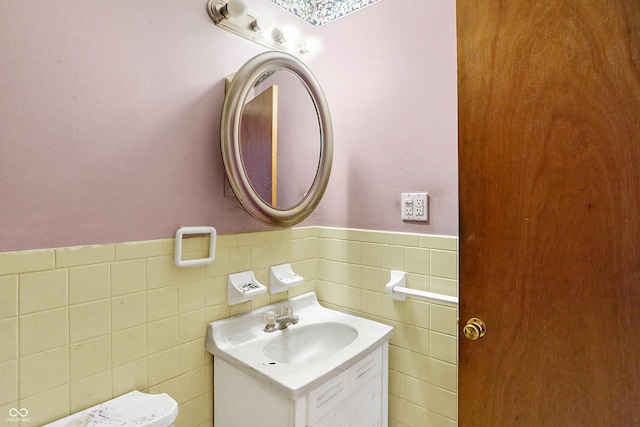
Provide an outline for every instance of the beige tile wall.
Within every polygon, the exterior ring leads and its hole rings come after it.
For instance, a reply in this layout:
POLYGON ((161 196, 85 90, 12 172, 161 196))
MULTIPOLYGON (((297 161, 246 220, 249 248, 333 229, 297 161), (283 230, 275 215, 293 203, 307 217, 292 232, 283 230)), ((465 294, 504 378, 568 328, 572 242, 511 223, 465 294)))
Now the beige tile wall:
MULTIPOLYGON (((393 325, 396 330, 390 346, 390 426, 455 426, 457 417, 457 311, 450 307, 417 300, 395 301, 383 292, 391 269, 408 271, 408 286, 457 296, 457 238, 318 227, 302 228, 218 236, 216 259, 210 266, 178 269, 173 262, 173 239, 6 253, 0 254, 0 420, 5 421, 11 408, 28 408, 30 421, 21 425, 41 425, 134 389, 167 392, 181 404, 176 427, 212 426, 212 359, 203 347, 207 323, 309 291, 316 291, 323 304, 393 325), (264 293, 250 302, 229 307, 226 303, 226 274, 252 269, 260 282, 268 284, 268 267, 289 261, 306 283, 274 297, 264 293)), ((204 256, 209 245, 205 238, 185 239, 186 258, 204 256)))

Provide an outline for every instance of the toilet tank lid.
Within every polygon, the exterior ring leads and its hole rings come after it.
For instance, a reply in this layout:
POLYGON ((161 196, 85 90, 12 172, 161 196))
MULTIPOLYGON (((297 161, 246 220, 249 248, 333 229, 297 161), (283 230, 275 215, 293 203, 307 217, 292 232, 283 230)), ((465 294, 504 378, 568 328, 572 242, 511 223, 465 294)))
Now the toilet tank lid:
POLYGON ((178 403, 165 393, 159 394, 147 394, 136 390, 49 424, 44 427, 107 427, 111 426, 130 427, 168 427, 173 423, 178 414, 178 403))

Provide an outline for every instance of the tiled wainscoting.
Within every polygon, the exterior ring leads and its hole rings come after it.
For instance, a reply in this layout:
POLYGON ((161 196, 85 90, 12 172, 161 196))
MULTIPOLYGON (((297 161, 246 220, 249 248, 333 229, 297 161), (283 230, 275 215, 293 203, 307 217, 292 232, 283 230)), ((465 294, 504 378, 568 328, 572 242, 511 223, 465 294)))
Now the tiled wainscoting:
MULTIPOLYGON (((395 326, 390 349, 390 426, 449 427, 457 425, 457 309, 420 300, 394 301, 383 291, 392 269, 407 271, 409 287, 457 296, 457 238, 453 237, 316 227, 301 228, 218 236, 216 259, 210 266, 178 269, 173 262, 174 239, 0 253, 0 422, 5 422, 12 408, 27 408, 29 421, 10 425, 37 426, 135 389, 169 393, 181 405, 176 427, 212 426, 212 358, 203 348, 207 323, 309 291, 316 291, 322 304, 395 326), (257 296, 253 301, 229 307, 226 303, 226 275, 253 269, 259 281, 268 285, 268 267, 288 262, 306 281, 285 294, 257 296)), ((184 246, 190 257, 201 257, 209 245, 204 237, 185 239, 184 246)))

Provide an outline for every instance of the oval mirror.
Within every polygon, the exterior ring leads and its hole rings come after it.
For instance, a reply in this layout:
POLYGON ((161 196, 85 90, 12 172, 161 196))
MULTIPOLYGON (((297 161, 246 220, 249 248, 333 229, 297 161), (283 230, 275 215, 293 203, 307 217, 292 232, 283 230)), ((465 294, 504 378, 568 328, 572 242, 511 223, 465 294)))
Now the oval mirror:
POLYGON ((326 99, 317 80, 306 65, 291 55, 280 52, 266 52, 253 58, 243 65, 227 86, 221 121, 221 141, 222 155, 228 179, 235 194, 242 205, 253 217, 268 225, 290 226, 298 223, 310 215, 319 202, 326 188, 331 170, 333 147, 333 135, 331 119, 326 99))

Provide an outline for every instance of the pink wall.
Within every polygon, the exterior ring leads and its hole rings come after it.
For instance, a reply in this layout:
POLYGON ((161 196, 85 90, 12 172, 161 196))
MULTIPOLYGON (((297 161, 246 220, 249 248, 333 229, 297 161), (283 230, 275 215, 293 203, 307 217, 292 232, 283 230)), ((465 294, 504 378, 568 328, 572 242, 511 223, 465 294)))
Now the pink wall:
MULTIPOLYGON (((6 0, 0 4, 0 252, 25 249, 140 240, 171 237, 180 225, 214 225, 220 233, 265 229, 242 210, 234 197, 224 197, 224 175, 219 146, 219 121, 224 91, 224 77, 263 49, 214 26, 206 15, 206 0, 111 0, 103 3, 93 0, 6 0)), ((323 50, 309 64, 323 85, 332 111, 336 148, 332 178, 321 208, 303 224, 311 224, 457 235, 457 138, 455 53, 455 3, 447 0, 385 0, 319 29, 300 27, 324 40, 323 50), (424 189, 432 194, 432 221, 427 225, 404 224, 399 219, 399 193, 424 189), (404 16, 394 9, 401 4, 412 11, 404 16)))
POLYGON ((318 210, 317 221, 323 225, 449 235, 458 235, 457 174, 457 95, 455 1, 441 0, 385 0, 321 28, 321 36, 327 48, 321 52, 322 61, 313 62, 313 71, 323 84, 331 108, 335 131, 336 152, 332 179, 324 201, 318 210), (430 223, 404 223, 400 218, 400 193, 423 191, 430 193, 431 213, 430 223))

